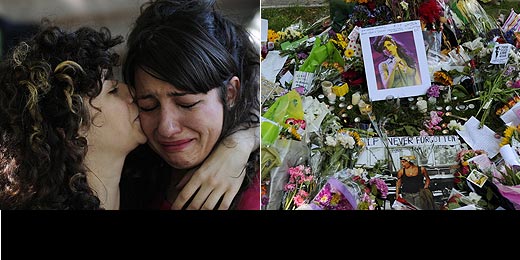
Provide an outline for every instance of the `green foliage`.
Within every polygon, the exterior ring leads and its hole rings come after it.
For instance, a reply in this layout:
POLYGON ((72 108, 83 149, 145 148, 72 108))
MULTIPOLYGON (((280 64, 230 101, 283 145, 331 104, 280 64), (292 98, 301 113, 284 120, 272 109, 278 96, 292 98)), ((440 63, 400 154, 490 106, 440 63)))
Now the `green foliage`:
POLYGON ((301 20, 304 25, 307 26, 315 23, 320 17, 324 17, 329 15, 329 8, 328 4, 323 6, 313 7, 297 6, 278 8, 262 8, 261 13, 261 17, 268 20, 269 24, 269 28, 276 31, 280 31, 289 25, 296 23, 301 20))

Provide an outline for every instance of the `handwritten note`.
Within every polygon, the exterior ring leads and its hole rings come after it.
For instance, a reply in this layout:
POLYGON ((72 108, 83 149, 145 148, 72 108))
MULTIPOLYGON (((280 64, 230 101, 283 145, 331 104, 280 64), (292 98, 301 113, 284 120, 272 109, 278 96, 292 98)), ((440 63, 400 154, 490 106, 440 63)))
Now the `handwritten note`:
POLYGON ((270 51, 262 62, 261 65, 261 73, 263 77, 272 82, 276 82, 276 78, 278 74, 283 67, 288 57, 287 55, 281 56, 279 51, 270 51))
POLYGON ((457 132, 472 149, 477 150, 484 150, 488 154, 489 158, 492 158, 498 154, 499 150, 500 139, 495 137, 495 132, 486 126, 485 125, 481 128, 479 128, 480 121, 472 116, 464 125, 464 130, 457 130, 457 132))

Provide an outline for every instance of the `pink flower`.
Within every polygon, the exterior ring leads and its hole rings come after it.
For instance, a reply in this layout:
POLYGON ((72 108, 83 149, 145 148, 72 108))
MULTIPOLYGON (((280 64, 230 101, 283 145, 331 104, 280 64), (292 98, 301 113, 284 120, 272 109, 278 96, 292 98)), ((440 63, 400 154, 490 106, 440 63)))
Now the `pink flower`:
POLYGON ((387 184, 381 179, 379 178, 373 178, 369 180, 370 185, 376 185, 376 187, 379 193, 381 198, 386 198, 388 193, 388 188, 387 184))
POLYGON ((440 95, 440 87, 437 85, 432 85, 427 91, 427 96, 429 97, 433 97, 438 98, 440 95))

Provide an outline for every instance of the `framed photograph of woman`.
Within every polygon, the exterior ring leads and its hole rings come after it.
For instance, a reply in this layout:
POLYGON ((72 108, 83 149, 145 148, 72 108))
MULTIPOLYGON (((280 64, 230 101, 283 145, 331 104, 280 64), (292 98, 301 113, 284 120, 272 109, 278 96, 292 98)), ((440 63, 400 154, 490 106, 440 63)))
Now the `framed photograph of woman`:
POLYGON ((363 57, 370 99, 372 101, 383 100, 389 98, 398 98, 423 95, 431 85, 425 48, 420 22, 419 20, 405 22, 380 26, 365 28, 360 29, 360 37, 363 57))

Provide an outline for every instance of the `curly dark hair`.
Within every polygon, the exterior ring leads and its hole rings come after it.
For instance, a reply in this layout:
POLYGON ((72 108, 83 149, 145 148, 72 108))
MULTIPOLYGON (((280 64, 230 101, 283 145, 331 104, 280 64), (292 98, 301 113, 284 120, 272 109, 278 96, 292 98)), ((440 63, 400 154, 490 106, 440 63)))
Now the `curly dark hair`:
MULTIPOLYGON (((215 0, 204 1, 190 0, 157 0, 148 2, 142 6, 140 15, 137 19, 127 41, 127 54, 123 66, 123 77, 130 87, 135 87, 135 72, 139 69, 188 93, 206 93, 215 88, 219 88, 219 94, 225 111, 222 131, 217 145, 226 137, 239 130, 251 128, 259 125, 259 103, 260 51, 255 46, 250 35, 245 28, 226 17, 214 8, 215 0), (227 83, 234 75, 240 79, 241 86, 233 107, 229 107, 226 100, 227 83)), ((254 166, 259 164, 259 151, 255 151, 251 156, 244 188, 255 173, 254 166)))
POLYGON ((112 78, 112 68, 119 64, 119 55, 110 49, 123 42, 122 36, 112 37, 108 28, 102 28, 98 31, 84 26, 72 32, 67 32, 57 26, 43 25, 39 32, 27 41, 19 43, 0 64, 0 209, 100 209, 100 201, 89 187, 87 183, 84 161, 87 151, 87 141, 78 131, 90 128, 91 120, 85 99, 91 104, 93 98, 99 95, 102 89, 102 74, 107 78, 112 78))

